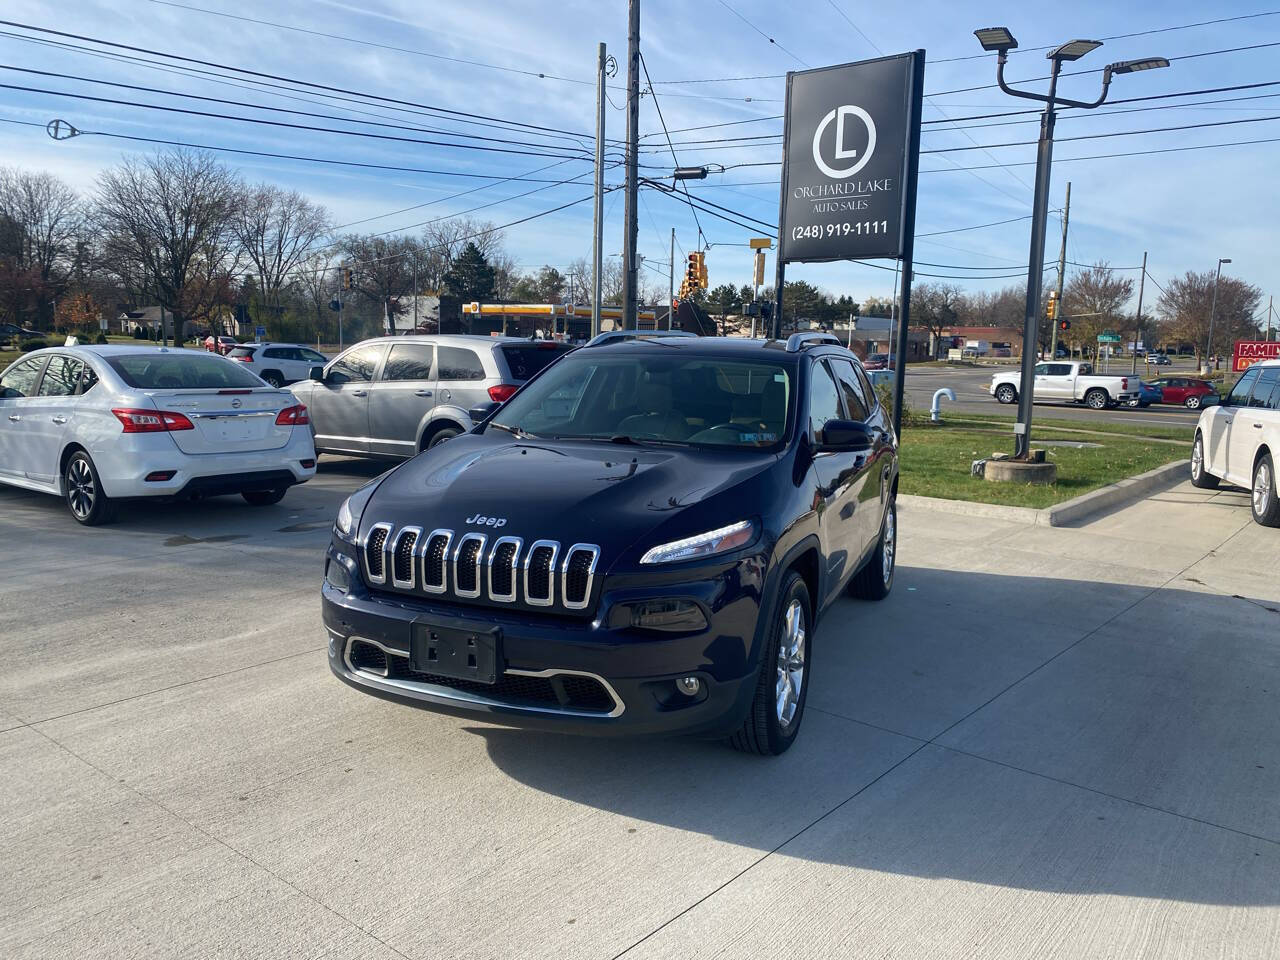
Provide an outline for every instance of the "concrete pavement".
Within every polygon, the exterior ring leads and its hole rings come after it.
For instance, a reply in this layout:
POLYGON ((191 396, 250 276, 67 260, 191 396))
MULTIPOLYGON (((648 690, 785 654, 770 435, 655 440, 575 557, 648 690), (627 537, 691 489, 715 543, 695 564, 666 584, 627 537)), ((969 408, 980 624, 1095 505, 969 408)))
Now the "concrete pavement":
POLYGON ((592 740, 530 733, 415 711, 359 695, 328 675, 316 599, 322 545, 339 499, 380 467, 325 458, 319 477, 275 506, 251 511, 233 500, 128 511, 116 527, 84 531, 52 499, 0 489, 0 531, 8 553, 0 595, 0 640, 9 665, 0 680, 0 954, 9 957, 797 957, 1276 957, 1280 944, 1280 536, 1250 522, 1244 493, 1179 487, 1080 527, 1051 529, 923 511, 904 513, 896 591, 879 606, 842 601, 817 630, 808 714, 797 747, 778 760, 743 757, 715 743, 592 740))

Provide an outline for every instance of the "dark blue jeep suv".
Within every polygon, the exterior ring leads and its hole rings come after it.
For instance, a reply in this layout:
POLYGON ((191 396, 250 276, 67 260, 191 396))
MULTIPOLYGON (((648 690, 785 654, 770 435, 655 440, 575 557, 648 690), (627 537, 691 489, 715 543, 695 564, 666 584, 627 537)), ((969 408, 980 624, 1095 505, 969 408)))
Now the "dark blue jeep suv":
POLYGON ((774 755, 790 747, 801 723, 814 659, 813 629, 822 612, 845 591, 868 601, 884 598, 892 587, 896 538, 897 443, 889 420, 858 360, 829 335, 798 334, 787 341, 675 337, 587 346, 556 360, 472 431, 400 465, 356 492, 341 507, 327 554, 322 601, 332 671, 358 690, 409 705, 512 723, 599 733, 679 733, 727 737, 740 749, 774 755))

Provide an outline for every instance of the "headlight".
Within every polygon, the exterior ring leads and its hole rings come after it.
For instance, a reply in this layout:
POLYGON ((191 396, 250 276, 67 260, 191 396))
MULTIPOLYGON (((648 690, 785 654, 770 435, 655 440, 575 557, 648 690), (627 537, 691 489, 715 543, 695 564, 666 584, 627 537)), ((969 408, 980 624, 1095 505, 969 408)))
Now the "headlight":
POLYGON ((641 564, 658 564, 705 557, 725 552, 749 543, 755 537, 755 525, 750 519, 739 522, 687 538, 666 543, 649 549, 641 559, 641 564))
POLYGON ((348 497, 340 506, 335 523, 335 529, 342 538, 350 541, 354 541, 359 525, 360 519, 365 507, 382 478, 381 476, 364 486, 348 497))

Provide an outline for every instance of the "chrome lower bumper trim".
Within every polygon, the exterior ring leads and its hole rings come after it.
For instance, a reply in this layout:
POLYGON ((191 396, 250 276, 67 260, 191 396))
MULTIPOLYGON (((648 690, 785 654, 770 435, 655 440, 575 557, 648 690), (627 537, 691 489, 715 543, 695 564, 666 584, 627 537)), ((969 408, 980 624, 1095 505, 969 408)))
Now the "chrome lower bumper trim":
POLYGON ((514 704, 441 685, 390 677, 387 672, 382 673, 354 666, 351 659, 352 645, 358 641, 380 648, 386 655, 408 659, 408 652, 389 647, 369 638, 353 635, 347 639, 343 648, 343 663, 347 671, 362 683, 392 692, 423 694, 439 700, 467 705, 499 708, 523 713, 581 718, 596 718, 611 719, 622 715, 626 707, 611 684, 601 676, 591 672, 557 668, 535 671, 507 668, 503 674, 535 678, 549 678, 557 675, 588 677, 601 684, 614 702, 614 708, 606 713, 561 707, 546 707, 523 704, 514 704))

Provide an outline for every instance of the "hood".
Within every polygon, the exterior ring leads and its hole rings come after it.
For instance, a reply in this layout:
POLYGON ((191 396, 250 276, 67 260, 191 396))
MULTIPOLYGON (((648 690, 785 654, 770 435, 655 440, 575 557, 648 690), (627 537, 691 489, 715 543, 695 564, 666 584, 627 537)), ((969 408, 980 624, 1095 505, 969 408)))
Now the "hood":
POLYGON ((753 477, 776 462, 776 454, 745 451, 716 452, 680 447, 645 447, 598 442, 520 440, 490 431, 480 435, 464 435, 437 447, 394 470, 379 487, 361 516, 361 531, 378 522, 483 533, 490 537, 517 536, 529 543, 537 539, 557 540, 565 547, 575 543, 599 544, 606 568, 630 545, 684 509, 701 503, 753 477))

